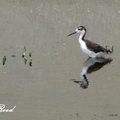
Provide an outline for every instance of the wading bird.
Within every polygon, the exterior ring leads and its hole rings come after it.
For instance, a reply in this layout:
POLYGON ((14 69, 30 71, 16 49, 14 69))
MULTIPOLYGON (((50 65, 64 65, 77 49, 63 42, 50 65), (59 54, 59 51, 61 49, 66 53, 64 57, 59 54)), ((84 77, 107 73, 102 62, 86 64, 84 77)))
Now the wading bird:
POLYGON ((87 54, 88 54, 89 57, 95 58, 100 57, 104 57, 105 54, 111 54, 113 51, 109 49, 105 48, 100 45, 88 40, 84 39, 85 36, 87 31, 85 27, 84 26, 80 26, 75 30, 76 31, 72 33, 67 36, 70 36, 74 34, 79 33, 80 35, 78 40, 80 44, 80 46, 83 52, 87 54))

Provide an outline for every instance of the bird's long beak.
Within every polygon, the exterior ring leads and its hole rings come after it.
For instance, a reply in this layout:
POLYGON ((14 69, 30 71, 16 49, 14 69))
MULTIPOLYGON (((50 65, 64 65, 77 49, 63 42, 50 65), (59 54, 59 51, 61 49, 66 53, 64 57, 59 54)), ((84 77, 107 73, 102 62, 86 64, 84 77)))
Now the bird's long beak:
POLYGON ((70 36, 77 33, 76 32, 76 31, 72 33, 67 36, 70 36))

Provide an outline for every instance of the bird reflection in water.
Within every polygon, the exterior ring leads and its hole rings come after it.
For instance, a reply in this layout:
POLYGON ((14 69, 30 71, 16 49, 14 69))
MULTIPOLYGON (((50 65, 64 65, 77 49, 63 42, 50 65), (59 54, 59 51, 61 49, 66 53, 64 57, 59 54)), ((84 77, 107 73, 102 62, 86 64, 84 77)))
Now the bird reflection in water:
POLYGON ((80 76, 82 80, 80 81, 78 81, 74 80, 74 82, 79 84, 81 88, 82 87, 84 89, 88 88, 89 82, 86 76, 86 74, 89 74, 96 71, 100 70, 103 66, 109 64, 107 63, 111 63, 113 59, 109 58, 106 58, 103 57, 99 58, 89 58, 85 61, 83 65, 82 72, 81 71, 80 76))

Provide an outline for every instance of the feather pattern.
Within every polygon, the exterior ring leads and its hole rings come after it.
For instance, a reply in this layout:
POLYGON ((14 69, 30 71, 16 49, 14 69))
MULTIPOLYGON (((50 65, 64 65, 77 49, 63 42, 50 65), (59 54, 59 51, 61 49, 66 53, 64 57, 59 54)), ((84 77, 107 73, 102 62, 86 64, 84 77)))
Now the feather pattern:
POLYGON ((112 53, 112 51, 103 47, 102 46, 88 40, 84 40, 86 44, 86 46, 87 46, 89 50, 94 51, 96 53, 101 52, 112 53))

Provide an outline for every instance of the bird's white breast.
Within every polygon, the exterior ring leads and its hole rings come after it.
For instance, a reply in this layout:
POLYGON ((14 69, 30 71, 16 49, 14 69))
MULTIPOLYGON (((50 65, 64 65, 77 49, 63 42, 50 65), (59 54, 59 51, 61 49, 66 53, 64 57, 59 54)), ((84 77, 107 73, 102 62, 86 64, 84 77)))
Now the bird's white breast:
POLYGON ((79 40, 80 46, 83 52, 87 54, 91 57, 96 58, 96 57, 100 57, 104 56, 104 53, 100 52, 98 53, 94 53, 94 52, 89 50, 86 45, 84 41, 83 40, 79 40))

